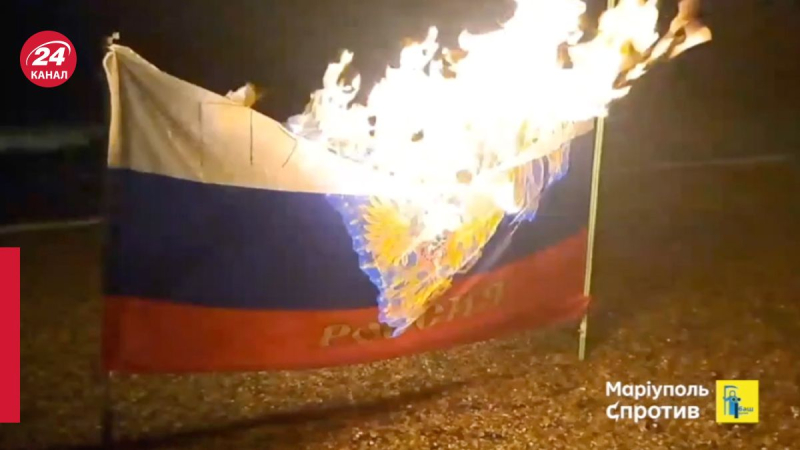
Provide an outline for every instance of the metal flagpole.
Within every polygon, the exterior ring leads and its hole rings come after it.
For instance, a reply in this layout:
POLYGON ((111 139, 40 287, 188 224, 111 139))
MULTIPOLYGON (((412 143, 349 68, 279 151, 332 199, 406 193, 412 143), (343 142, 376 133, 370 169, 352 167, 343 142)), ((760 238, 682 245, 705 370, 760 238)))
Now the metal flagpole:
MULTIPOLYGON (((585 271, 584 288, 583 294, 588 297, 591 293, 591 288, 594 246, 595 242, 597 211, 602 153, 604 137, 604 128, 605 121, 603 117, 599 117, 596 122, 591 188, 589 221, 588 226, 588 238, 585 271)), ((579 345, 578 356, 581 361, 585 360, 586 341, 588 322, 588 311, 582 318, 579 330, 579 345)), ((611 9, 615 6, 616 0, 607 0, 607 9, 611 9)))
MULTIPOLYGON (((599 178, 601 165, 604 125, 604 118, 598 118, 596 124, 591 188, 590 207, 588 229, 588 238, 585 269, 584 288, 583 292, 585 296, 589 296, 591 292, 591 286, 593 263, 593 255, 596 227, 597 205, 599 185, 599 178)), ((585 357, 585 353, 588 319, 588 311, 582 318, 579 330, 579 350, 578 352, 579 360, 583 361, 585 357)))
MULTIPOLYGON (((113 386, 116 378, 116 373, 104 367, 101 369, 102 391, 100 418, 100 432, 101 448, 110 449, 114 448, 115 428, 115 415, 113 386)), ((104 96, 105 120, 107 130, 111 129, 113 109, 111 96, 118 92, 118 86, 115 86, 113 93, 110 85, 107 85, 104 96)), ((111 183, 108 177, 108 170, 104 170, 103 174, 102 209, 103 216, 108 216, 111 208, 110 201, 109 187, 111 183)), ((119 33, 115 31, 111 36, 107 37, 104 43, 104 51, 108 52, 112 44, 120 38, 119 33)), ((107 255, 108 250, 109 232, 108 225, 102 229, 103 254, 107 255)), ((106 162, 108 157, 108 151, 110 144, 110 131, 106 133, 106 162)), ((104 69, 102 79, 106 82, 111 83, 104 69)), ((105 284, 107 280, 103 276, 103 293, 107 292, 105 284)), ((103 346, 105 346, 106 330, 103 330, 103 346)), ((107 307, 103 297, 104 303, 103 308, 107 307)), ((104 329, 106 325, 103 321, 102 325, 104 329)))

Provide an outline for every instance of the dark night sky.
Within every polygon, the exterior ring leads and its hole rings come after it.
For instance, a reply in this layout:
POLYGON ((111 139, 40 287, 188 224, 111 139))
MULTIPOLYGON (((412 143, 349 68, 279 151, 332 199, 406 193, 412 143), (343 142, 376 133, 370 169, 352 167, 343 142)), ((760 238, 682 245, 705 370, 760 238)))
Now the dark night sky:
MULTIPOLYGON (((101 1, 11 0, 12 18, 7 60, 15 61, 25 40, 36 32, 51 29, 65 34, 75 45, 79 60, 76 72, 67 83, 54 89, 42 89, 28 82, 16 63, 6 65, 12 101, 4 104, 0 125, 37 125, 55 123, 102 123, 104 119, 104 78, 101 67, 103 37, 116 30, 121 32, 121 41, 167 72, 220 93, 249 81, 271 88, 269 98, 257 106, 262 112, 281 119, 303 108, 309 92, 318 87, 325 66, 342 47, 356 51, 356 62, 369 86, 390 60, 398 55, 403 36, 423 36, 428 25, 438 25, 445 43, 452 40, 462 28, 478 31, 490 29, 513 12, 513 0, 352 0, 348 1, 192 0, 176 1, 142 0, 101 1)), ((589 1, 590 8, 597 12, 605 2, 589 1)))

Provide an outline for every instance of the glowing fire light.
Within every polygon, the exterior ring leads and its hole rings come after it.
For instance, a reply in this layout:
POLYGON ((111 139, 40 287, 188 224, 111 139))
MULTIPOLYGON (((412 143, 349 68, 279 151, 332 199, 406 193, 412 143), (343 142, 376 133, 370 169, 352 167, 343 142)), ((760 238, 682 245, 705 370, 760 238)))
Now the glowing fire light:
POLYGON ((470 181, 479 185, 482 178, 495 178, 500 172, 556 149, 530 145, 546 134, 559 133, 573 124, 605 115, 610 102, 627 94, 630 87, 626 82, 640 77, 656 57, 675 55, 676 34, 681 30, 693 32, 680 42, 695 44, 711 39, 707 27, 692 28, 693 1, 684 3, 668 34, 660 40, 655 28, 658 15, 656 0, 624 0, 601 16, 596 37, 581 44, 580 20, 586 9, 582 0, 518 0, 515 15, 498 30, 477 36, 464 31, 459 38, 460 52, 438 47, 436 27, 430 28, 424 41, 403 48, 398 68, 387 67, 386 76, 371 91, 366 105, 351 104, 360 87, 360 76, 344 85, 341 73, 352 64, 353 54, 345 50, 338 62, 329 65, 323 78, 323 89, 314 92, 305 113, 289 119, 291 131, 326 143, 329 148, 345 157, 361 161, 387 173, 403 174, 419 181, 457 182, 457 172, 468 172, 470 181), (566 46, 569 62, 560 56, 566 46), (459 60, 453 55, 465 52, 466 56, 459 60))
POLYGON ((498 30, 481 35, 461 32, 458 49, 439 48, 436 28, 430 28, 424 41, 406 46, 401 52, 399 68, 388 67, 384 78, 372 89, 365 105, 352 103, 362 84, 359 75, 347 83, 342 75, 353 61, 353 54, 345 50, 339 61, 329 65, 323 77, 323 88, 313 93, 305 112, 289 119, 289 128, 296 134, 320 142, 339 155, 363 163, 383 173, 398 187, 397 179, 407 180, 407 187, 390 193, 384 188, 381 195, 391 197, 400 214, 422 229, 408 244, 408 254, 425 242, 430 243, 497 209, 516 215, 526 207, 525 196, 520 195, 514 170, 535 159, 548 156, 576 134, 576 129, 590 120, 607 114, 609 103, 629 93, 630 82, 643 75, 657 60, 674 56, 689 47, 710 40, 710 31, 695 20, 696 2, 684 0, 667 34, 660 38, 656 30, 658 15, 656 0, 624 0, 601 16, 596 35, 587 40, 579 26, 586 7, 582 0, 518 0, 515 15, 498 30))

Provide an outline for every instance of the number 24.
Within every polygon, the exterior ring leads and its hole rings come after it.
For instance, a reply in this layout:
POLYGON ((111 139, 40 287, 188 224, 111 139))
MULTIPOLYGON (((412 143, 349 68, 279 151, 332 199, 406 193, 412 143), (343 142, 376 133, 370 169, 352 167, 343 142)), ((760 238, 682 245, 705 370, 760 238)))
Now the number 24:
POLYGON ((50 51, 48 47, 43 47, 36 50, 35 54, 39 55, 39 57, 35 59, 31 65, 38 66, 46 66, 48 62, 52 62, 59 66, 65 61, 64 53, 65 49, 64 47, 59 47, 51 56, 50 51), (47 59, 49 55, 49 59, 47 59))

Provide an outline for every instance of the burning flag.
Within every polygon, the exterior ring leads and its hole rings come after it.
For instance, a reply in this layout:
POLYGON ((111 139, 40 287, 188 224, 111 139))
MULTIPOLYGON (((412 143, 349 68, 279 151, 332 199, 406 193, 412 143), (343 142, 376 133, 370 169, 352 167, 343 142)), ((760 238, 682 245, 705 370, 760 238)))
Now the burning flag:
POLYGON ((655 34, 656 2, 625 1, 602 17, 595 35, 587 40, 578 26, 585 7, 579 0, 519 0, 516 15, 499 30, 481 35, 462 33, 458 49, 439 48, 436 28, 402 51, 399 68, 390 67, 362 105, 353 102, 361 86, 360 77, 346 75, 353 70, 353 53, 346 52, 324 72, 323 88, 313 93, 305 111, 282 125, 250 109, 260 92, 249 85, 224 97, 165 74, 128 48, 111 44, 104 62, 111 93, 108 167, 112 184, 104 357, 108 370, 138 371, 252 370, 313 367, 362 362, 487 338, 502 332, 578 317, 588 304, 582 290, 586 247, 585 232, 592 151, 592 119, 606 114, 609 102, 626 94, 632 82, 656 63, 709 36, 685 5, 664 38, 655 34))
POLYGON ((459 38, 461 49, 454 51, 437 45, 437 28, 431 27, 424 41, 404 47, 398 68, 388 68, 385 77, 373 88, 365 105, 352 103, 360 87, 360 76, 345 84, 342 75, 353 63, 353 54, 345 51, 338 62, 330 64, 323 78, 323 88, 313 94, 305 112, 288 120, 293 133, 323 143, 341 157, 356 161, 400 181, 398 190, 355 203, 333 197, 332 204, 343 214, 363 268, 380 292, 381 321, 401 332, 429 307, 431 300, 449 288, 453 277, 473 265, 505 214, 520 220, 532 220, 545 188, 565 175, 569 160, 568 140, 591 119, 605 115, 610 102, 628 93, 631 83, 660 59, 675 56, 689 46, 711 39, 709 31, 695 22, 696 2, 685 1, 663 39, 655 31, 658 14, 656 1, 625 0, 601 16, 596 36, 584 42, 579 25, 586 6, 581 0, 518 0, 516 14, 497 31, 477 36, 464 31, 459 38))

